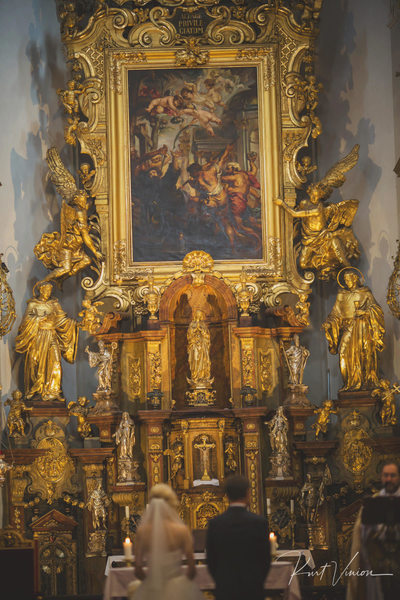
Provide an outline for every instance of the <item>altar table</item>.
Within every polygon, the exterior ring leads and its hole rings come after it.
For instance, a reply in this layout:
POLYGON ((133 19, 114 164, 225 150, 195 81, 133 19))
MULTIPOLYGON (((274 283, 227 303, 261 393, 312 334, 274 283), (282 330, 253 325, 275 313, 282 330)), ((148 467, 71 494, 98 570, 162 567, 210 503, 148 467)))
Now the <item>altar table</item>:
MULTIPOLYGON (((293 565, 288 562, 278 560, 272 563, 264 587, 269 590, 273 591, 284 590, 283 600, 301 600, 300 589, 297 576, 291 577, 293 572, 293 565)), ((103 600, 110 600, 114 598, 125 598, 128 584, 135 579, 133 567, 120 567, 118 568, 105 568, 108 572, 105 585, 103 600)), ((213 579, 211 577, 205 564, 196 565, 196 577, 194 581, 202 591, 212 591, 215 587, 213 579)), ((121 559, 121 557, 110 557, 113 561, 121 559)), ((183 572, 187 569, 184 565, 182 568, 183 572)))

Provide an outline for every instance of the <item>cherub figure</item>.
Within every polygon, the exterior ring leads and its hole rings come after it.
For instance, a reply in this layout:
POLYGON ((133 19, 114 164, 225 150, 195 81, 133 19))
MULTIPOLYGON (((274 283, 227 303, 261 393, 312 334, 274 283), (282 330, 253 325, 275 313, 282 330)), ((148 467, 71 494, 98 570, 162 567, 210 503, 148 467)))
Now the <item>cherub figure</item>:
POLYGON ((180 94, 175 94, 153 99, 145 110, 151 114, 162 114, 173 115, 178 116, 180 109, 184 107, 184 102, 180 94))
POLYGON ((12 399, 7 399, 4 404, 6 406, 10 406, 10 408, 7 419, 7 424, 10 437, 23 437, 25 434, 25 428, 27 424, 27 420, 24 413, 33 409, 26 406, 23 400, 23 394, 17 388, 12 394, 12 399))
POLYGON ((78 96, 83 93, 83 89, 81 84, 72 79, 67 82, 67 90, 62 90, 61 88, 57 89, 57 94, 60 98, 63 104, 66 111, 69 115, 77 114, 79 111, 79 107, 78 96))
POLYGON ((309 314, 310 302, 307 301, 307 294, 299 294, 299 301, 296 303, 295 308, 297 311, 296 316, 297 324, 307 327, 310 324, 309 319, 309 314))
POLYGON ((72 401, 68 403, 67 407, 70 415, 77 417, 77 430, 80 437, 85 438, 91 437, 91 425, 87 422, 86 418, 88 414, 89 410, 88 405, 89 405, 89 401, 86 397, 82 396, 77 398, 77 402, 72 401))
POLYGON ((50 171, 51 180, 63 198, 60 217, 60 232, 44 233, 34 249, 35 256, 51 271, 42 281, 54 280, 61 281, 77 273, 92 264, 92 258, 84 251, 85 247, 100 261, 105 259, 96 246, 95 239, 91 236, 87 213, 88 207, 86 191, 77 189, 74 178, 64 165, 56 148, 48 149, 46 158, 50 171))
POLYGON ((275 203, 295 218, 300 218, 302 223, 301 238, 301 247, 299 259, 299 264, 302 269, 315 269, 319 278, 325 280, 336 277, 339 270, 344 267, 350 266, 350 259, 356 259, 360 257, 359 244, 353 233, 351 226, 359 204, 358 200, 346 200, 336 204, 332 203, 325 205, 323 201, 329 197, 335 187, 339 187, 345 182, 345 173, 355 166, 358 160, 359 145, 357 143, 349 154, 332 167, 321 181, 309 185, 307 190, 309 198, 301 201, 298 208, 292 209, 283 199, 275 199, 275 203))
POLYGON ((102 323, 103 313, 96 308, 104 304, 102 301, 97 301, 93 303, 88 299, 84 299, 82 303, 83 310, 79 312, 79 317, 82 317, 82 321, 78 324, 83 331, 86 331, 92 335, 96 334, 102 323))
POLYGON ((312 165, 312 161, 310 156, 304 156, 301 160, 300 162, 296 160, 296 168, 299 173, 303 176, 305 177, 316 170, 317 166, 316 165, 312 165))
POLYGON ((380 416, 383 426, 397 425, 395 395, 400 393, 400 386, 395 384, 390 387, 390 381, 386 379, 381 379, 379 382, 379 387, 373 390, 372 396, 378 398, 381 403, 380 416))
POLYGON ((332 400, 327 400, 323 402, 323 406, 314 410, 314 413, 318 415, 318 416, 314 424, 313 422, 312 428, 315 428, 315 435, 317 439, 320 433, 327 433, 327 427, 330 420, 330 414, 337 414, 337 409, 336 409, 332 400))
POLYGON ((83 185, 85 189, 89 189, 91 186, 92 180, 96 172, 96 170, 94 169, 90 169, 90 164, 86 163, 82 163, 79 170, 79 173, 82 184, 83 185))

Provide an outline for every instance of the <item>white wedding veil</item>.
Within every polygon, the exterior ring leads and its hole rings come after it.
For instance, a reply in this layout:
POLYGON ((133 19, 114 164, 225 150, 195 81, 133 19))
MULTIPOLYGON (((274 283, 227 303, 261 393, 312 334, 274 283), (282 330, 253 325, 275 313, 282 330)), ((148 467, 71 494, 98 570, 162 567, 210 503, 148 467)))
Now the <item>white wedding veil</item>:
MULTIPOLYGON (((148 569, 146 576, 147 584, 151 590, 152 598, 161 598, 163 590, 171 573, 171 550, 177 549, 172 538, 174 528, 173 525, 184 525, 176 511, 164 498, 158 497, 153 497, 148 505, 139 525, 142 534, 146 536, 145 545, 147 549, 144 553, 147 559, 148 569)), ((175 494, 171 489, 171 494, 175 494)))

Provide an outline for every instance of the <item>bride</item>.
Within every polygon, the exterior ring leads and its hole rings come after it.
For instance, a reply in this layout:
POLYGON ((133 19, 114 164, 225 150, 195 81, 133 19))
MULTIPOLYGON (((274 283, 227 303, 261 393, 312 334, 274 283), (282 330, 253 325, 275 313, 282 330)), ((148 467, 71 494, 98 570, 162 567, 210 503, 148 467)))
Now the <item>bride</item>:
POLYGON ((174 491, 167 484, 156 484, 150 491, 149 502, 136 534, 135 551, 135 577, 142 582, 134 581, 128 587, 128 600, 204 600, 202 593, 193 581, 196 571, 193 550, 193 542, 190 530, 177 515, 178 499, 174 491), (183 574, 181 564, 183 555, 187 560, 187 573, 183 574), (148 570, 144 570, 144 562, 147 562, 148 570))

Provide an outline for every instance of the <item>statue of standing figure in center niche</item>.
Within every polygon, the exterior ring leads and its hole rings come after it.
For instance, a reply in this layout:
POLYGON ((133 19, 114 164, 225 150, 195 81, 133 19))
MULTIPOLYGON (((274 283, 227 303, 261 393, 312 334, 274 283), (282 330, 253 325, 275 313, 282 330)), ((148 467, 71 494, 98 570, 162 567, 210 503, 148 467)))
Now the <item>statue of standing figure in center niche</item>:
POLYGON ((209 385, 213 382, 210 378, 211 365, 210 360, 210 334, 203 311, 197 309, 195 313, 194 317, 189 326, 187 334, 188 348, 188 356, 191 378, 188 382, 195 387, 199 385, 209 385))
POLYGON ((333 354, 339 354, 340 369, 344 384, 342 390, 373 389, 379 387, 378 366, 378 352, 382 351, 384 347, 383 339, 385 331, 383 311, 368 287, 363 285, 364 281, 363 274, 353 267, 344 269, 339 272, 337 280, 342 289, 338 292, 336 301, 326 321, 322 324, 329 346, 329 351, 333 354), (340 280, 343 273, 343 284, 340 280))

